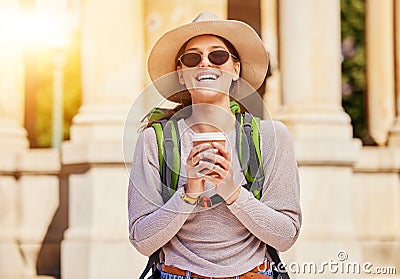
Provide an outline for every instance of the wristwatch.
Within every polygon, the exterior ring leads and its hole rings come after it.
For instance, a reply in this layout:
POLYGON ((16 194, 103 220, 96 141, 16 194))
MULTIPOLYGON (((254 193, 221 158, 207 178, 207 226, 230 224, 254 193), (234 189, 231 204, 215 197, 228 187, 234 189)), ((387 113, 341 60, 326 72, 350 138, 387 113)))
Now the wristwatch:
POLYGON ((180 187, 178 190, 179 195, 183 200, 184 201, 189 204, 193 205, 197 203, 199 199, 199 197, 194 198, 189 196, 185 193, 185 191, 184 187, 180 187))

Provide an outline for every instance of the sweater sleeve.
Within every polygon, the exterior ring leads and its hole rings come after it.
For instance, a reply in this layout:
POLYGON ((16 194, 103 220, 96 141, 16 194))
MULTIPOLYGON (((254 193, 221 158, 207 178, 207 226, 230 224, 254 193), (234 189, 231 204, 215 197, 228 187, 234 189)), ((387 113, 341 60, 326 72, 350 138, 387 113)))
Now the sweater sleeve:
POLYGON ((290 248, 294 243, 298 237, 302 221, 300 205, 299 178, 297 165, 294 154, 293 145, 290 134, 285 125, 280 122, 262 121, 260 126, 261 142, 261 149, 263 156, 263 168, 266 175, 262 192, 262 197, 260 201, 255 198, 252 193, 242 187, 238 199, 228 207, 231 211, 249 231, 262 241, 277 249, 279 251, 284 251, 290 248))
POLYGON ((177 192, 164 204, 161 194, 161 190, 162 184, 160 180, 158 157, 158 148, 155 133, 152 128, 148 128, 140 134, 136 144, 132 164, 129 182, 128 193, 129 236, 130 241, 137 250, 144 255, 148 256, 170 241, 183 225, 195 206, 185 203, 179 196, 177 192))

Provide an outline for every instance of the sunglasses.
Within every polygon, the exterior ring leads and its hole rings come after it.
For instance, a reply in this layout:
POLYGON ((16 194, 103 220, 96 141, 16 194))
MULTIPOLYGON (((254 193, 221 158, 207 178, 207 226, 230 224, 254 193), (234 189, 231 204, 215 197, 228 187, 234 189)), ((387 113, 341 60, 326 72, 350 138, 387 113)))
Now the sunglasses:
MULTIPOLYGON (((217 50, 210 52, 207 57, 210 62, 215 65, 219 66, 225 64, 229 59, 231 55, 235 60, 238 60, 237 57, 225 50, 217 50)), ((191 68, 196 66, 201 63, 203 55, 199 53, 195 52, 190 52, 188 53, 182 54, 178 59, 178 61, 187 67, 191 68)))

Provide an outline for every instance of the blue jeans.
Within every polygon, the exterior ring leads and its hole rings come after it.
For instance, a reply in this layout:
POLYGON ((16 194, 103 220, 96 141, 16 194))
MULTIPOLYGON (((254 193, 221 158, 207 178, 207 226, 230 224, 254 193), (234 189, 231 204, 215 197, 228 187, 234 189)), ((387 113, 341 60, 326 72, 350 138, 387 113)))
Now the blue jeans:
MULTIPOLYGON (((189 273, 188 271, 186 276, 182 276, 169 273, 161 271, 161 274, 160 279, 185 279, 196 278, 194 277, 190 277, 190 271, 189 273)), ((267 276, 273 277, 273 274, 271 269, 269 269, 264 271, 264 270, 257 272, 259 274, 263 274, 267 276)), ((238 276, 233 277, 236 279, 237 279, 240 277, 238 276)))

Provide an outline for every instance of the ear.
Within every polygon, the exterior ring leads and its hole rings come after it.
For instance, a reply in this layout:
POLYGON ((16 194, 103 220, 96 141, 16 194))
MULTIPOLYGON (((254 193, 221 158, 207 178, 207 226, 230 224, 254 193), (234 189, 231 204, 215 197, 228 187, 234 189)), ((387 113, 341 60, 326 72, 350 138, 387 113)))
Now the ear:
POLYGON ((181 85, 182 85, 186 84, 184 82, 182 68, 181 66, 177 66, 177 68, 178 80, 181 85))
POLYGON ((234 62, 234 74, 233 81, 237 81, 239 79, 241 66, 240 62, 234 62))

